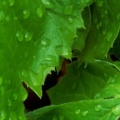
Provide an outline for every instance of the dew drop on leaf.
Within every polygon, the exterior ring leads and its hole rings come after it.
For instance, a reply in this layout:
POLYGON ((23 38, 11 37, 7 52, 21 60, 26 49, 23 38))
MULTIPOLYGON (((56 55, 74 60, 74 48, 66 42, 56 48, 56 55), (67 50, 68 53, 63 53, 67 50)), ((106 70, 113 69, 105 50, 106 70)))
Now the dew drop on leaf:
POLYGON ((43 47, 48 47, 50 45, 51 41, 49 38, 46 38, 42 40, 41 43, 43 47))
POLYGON ((2 85, 3 80, 1 76, 0 79, 0 85, 2 85))
POLYGON ((112 109, 112 111, 114 114, 115 115, 120 115, 120 105, 118 105, 112 109))
POLYGON ((4 11, 0 11, 0 21, 1 21, 5 18, 5 14, 4 11))
POLYGON ((102 22, 99 22, 97 25, 97 29, 100 29, 101 25, 102 27, 102 22))
POLYGON ((47 44, 45 40, 43 40, 42 39, 41 44, 45 46, 47 44))
POLYGON ((17 100, 18 96, 16 93, 13 93, 13 96, 14 100, 17 100))
POLYGON ((5 5, 7 5, 7 1, 5 0, 3 1, 3 5, 7 6, 5 5))
POLYGON ((6 116, 6 115, 5 111, 1 110, 0 113, 0 118, 1 120, 5 120, 6 116))
POLYGON ((28 10, 24 10, 23 13, 23 19, 27 19, 29 17, 30 13, 30 11, 28 10))
POLYGON ((105 29, 102 31, 103 36, 104 35, 107 33, 105 29))
POLYGON ((89 111, 84 111, 83 113, 82 111, 82 116, 85 116, 83 117, 87 116, 88 112, 89 111))
POLYGON ((110 83, 114 83, 115 82, 115 78, 108 78, 110 79, 106 82, 109 84, 110 83))
POLYGON ((63 13, 66 15, 71 15, 73 12, 73 6, 69 5, 66 5, 63 10, 63 13))
POLYGON ((6 18, 6 21, 10 21, 10 16, 8 16, 10 15, 6 16, 5 20, 6 18))
POLYGON ((70 17, 69 19, 68 17, 68 22, 71 24, 75 21, 70 17))
POLYGON ((112 36, 112 33, 110 32, 108 32, 107 35, 107 39, 109 42, 112 36))
POLYGON ((37 12, 36 10, 38 17, 40 17, 41 18, 43 14, 42 8, 41 7, 37 8, 37 12))
POLYGON ((117 18, 119 21, 120 17, 120 13, 118 15, 117 13, 117 18))
POLYGON ((100 111, 102 108, 102 106, 100 105, 96 105, 95 107, 95 111, 100 111))
POLYGON ((10 99, 8 99, 8 106, 12 106, 10 105, 12 104, 10 99))
POLYGON ((75 113, 77 115, 81 114, 80 113, 80 109, 78 110, 76 110, 75 113))
POLYGON ((106 16, 108 13, 108 11, 106 9, 105 12, 106 16))
POLYGON ((33 37, 33 33, 31 32, 26 32, 25 35, 25 40, 26 42, 31 41, 33 37))
POLYGON ((9 0, 10 7, 11 5, 12 7, 15 3, 15 0, 9 0))
POLYGON ((16 34, 17 40, 21 42, 22 41, 24 40, 24 35, 22 31, 17 31, 16 34))
POLYGON ((50 9, 54 8, 54 7, 53 3, 49 0, 42 0, 42 4, 43 3, 45 8, 50 9))
POLYGON ((64 120, 64 116, 60 115, 59 118, 59 120, 64 120))
POLYGON ((98 92, 95 97, 95 99, 100 97, 100 94, 98 92))
POLYGON ((103 5, 103 1, 99 1, 98 3, 99 7, 102 7, 103 5))

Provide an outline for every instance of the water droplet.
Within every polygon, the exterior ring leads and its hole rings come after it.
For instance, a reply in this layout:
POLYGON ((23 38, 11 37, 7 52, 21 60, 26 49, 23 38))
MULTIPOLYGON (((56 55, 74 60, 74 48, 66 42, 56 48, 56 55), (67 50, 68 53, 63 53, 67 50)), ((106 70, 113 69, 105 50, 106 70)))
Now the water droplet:
POLYGON ((23 13, 23 19, 27 19, 29 17, 30 13, 30 11, 28 10, 24 10, 23 13))
POLYGON ((49 0, 42 0, 42 4, 43 3, 45 8, 50 9, 54 8, 54 7, 53 3, 49 0))
POLYGON ((95 97, 95 99, 100 97, 100 94, 98 92, 95 97))
POLYGON ((117 13, 117 18, 119 21, 120 17, 120 13, 118 15, 117 13))
POLYGON ((115 78, 109 78, 108 83, 107 81, 108 85, 110 83, 114 83, 115 82, 115 78))
POLYGON ((97 29, 100 29, 101 25, 102 27, 102 22, 99 22, 97 25, 97 29))
POLYGON ((76 110, 75 113, 76 115, 80 114, 80 109, 78 110, 76 110))
POLYGON ((3 80, 1 76, 0 79, 0 85, 2 85, 3 80))
POLYGON ((15 3, 15 0, 9 0, 10 7, 11 5, 12 7, 15 3))
POLYGON ((5 17, 5 13, 2 11, 0 11, 0 21, 2 21, 5 17))
POLYGON ((103 31, 102 31, 103 36, 104 35, 108 32, 104 29, 103 31))
POLYGON ((10 99, 8 99, 8 106, 12 106, 10 105, 12 104, 10 99))
POLYGON ((63 8, 63 13, 66 15, 71 15, 73 12, 73 6, 69 5, 66 5, 64 9, 63 8))
POLYGON ((83 117, 87 116, 88 112, 89 111, 84 111, 83 113, 82 111, 82 116, 85 116, 83 117))
POLYGON ((6 115, 5 111, 1 110, 0 112, 0 116, 1 120, 5 120, 6 116, 6 115))
POLYGON ((16 93, 13 93, 13 96, 14 100, 17 100, 18 96, 16 93))
POLYGON ((106 16, 108 13, 108 11, 106 9, 105 12, 106 16))
POLYGON ((33 33, 31 32, 26 32, 25 35, 25 40, 26 42, 31 41, 33 37, 33 33))
POLYGON ((19 19, 15 16, 14 15, 14 20, 18 20, 19 19))
POLYGON ((6 21, 10 21, 10 16, 8 16, 10 15, 6 16, 5 20, 6 18, 6 21))
POLYGON ((103 1, 99 1, 98 3, 99 7, 102 7, 103 5, 103 1))
POLYGON ((24 40, 24 35, 22 31, 18 31, 16 34, 16 36, 18 40, 19 42, 20 40, 20 42, 24 40))
POLYGON ((55 61, 56 61, 56 57, 51 55, 46 55, 48 56, 45 56, 43 60, 42 59, 41 64, 47 64, 48 62, 49 66, 51 64, 56 64, 55 61))
POLYGON ((59 118, 59 120, 64 120, 64 116, 60 115, 59 118))
POLYGON ((87 65, 89 64, 85 63, 84 68, 87 68, 87 65))
POLYGON ((40 17, 41 18, 43 14, 42 8, 40 7, 38 8, 37 9, 37 13, 38 17, 40 17))
POLYGON ((41 44, 45 46, 47 44, 45 40, 43 40, 42 39, 41 44))
POLYGON ((110 32, 108 32, 107 35, 107 39, 109 42, 112 36, 112 33, 110 32))
POLYGON ((68 19, 68 21, 71 25, 74 21, 71 17, 68 19))
POLYGON ((7 5, 7 1, 3 1, 3 5, 7 6, 5 5, 7 5))
POLYGON ((36 59, 36 56, 34 54, 33 58, 36 59))
POLYGON ((120 115, 120 105, 115 106, 112 110, 112 112, 116 115, 120 115))
POLYGON ((101 105, 97 105, 96 107, 95 105, 95 111, 100 111, 102 107, 101 105))

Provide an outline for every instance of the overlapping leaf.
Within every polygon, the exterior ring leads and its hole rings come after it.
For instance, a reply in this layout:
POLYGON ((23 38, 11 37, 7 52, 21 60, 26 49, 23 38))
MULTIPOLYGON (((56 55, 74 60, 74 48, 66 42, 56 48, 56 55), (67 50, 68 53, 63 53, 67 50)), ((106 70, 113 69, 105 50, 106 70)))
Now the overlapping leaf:
POLYGON ((6 0, 2 0, 0 3, 0 86, 1 84, 0 91, 0 96, 1 100, 0 109, 0 119, 2 120, 6 119, 6 120, 10 119, 15 120, 25 120, 22 102, 26 97, 26 93, 22 89, 22 81, 25 81, 27 85, 31 87, 40 97, 41 95, 41 87, 47 74, 52 70, 59 64, 59 56, 62 56, 66 58, 71 58, 71 53, 72 41, 76 34, 76 28, 84 27, 84 23, 82 19, 81 14, 83 8, 90 4, 92 0, 85 1, 73 0, 56 0, 58 1, 50 0, 45 0, 39 1, 41 0, 30 1, 26 0, 24 1, 6 0))
POLYGON ((120 27, 120 9, 119 5, 120 1, 116 0, 112 1, 113 0, 96 0, 96 1, 91 7, 91 23, 91 27, 85 47, 83 53, 83 61, 87 63, 95 58, 100 59, 104 58, 107 53, 108 52, 110 48, 113 44, 118 34, 120 27))
POLYGON ((101 98, 106 98, 113 97, 120 94, 120 89, 119 91, 120 83, 120 74, 118 69, 110 63, 102 61, 96 61, 89 63, 87 67, 85 69, 83 65, 79 67, 78 66, 78 62, 76 62, 68 66, 66 75, 59 84, 49 90, 48 93, 53 104, 59 104, 74 101, 84 100, 88 99, 101 98))
POLYGON ((118 97, 117 97, 113 99, 103 99, 93 100, 89 100, 78 102, 74 102, 58 105, 54 105, 37 110, 33 112, 27 114, 27 116, 28 120, 45 120, 49 118, 49 120, 117 120, 119 118, 120 114, 120 98, 118 97))

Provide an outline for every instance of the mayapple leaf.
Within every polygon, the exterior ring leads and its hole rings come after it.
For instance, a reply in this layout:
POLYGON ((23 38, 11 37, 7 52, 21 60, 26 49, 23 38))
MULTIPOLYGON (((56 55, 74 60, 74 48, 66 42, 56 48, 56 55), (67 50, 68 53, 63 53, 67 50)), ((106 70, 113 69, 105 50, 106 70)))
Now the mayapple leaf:
POLYGON ((103 59, 107 54, 110 48, 111 47, 112 47, 115 40, 119 32, 120 28, 120 9, 119 5, 120 1, 118 0, 113 0, 115 1, 109 0, 96 0, 94 4, 91 7, 91 28, 87 38, 85 46, 83 52, 82 62, 88 63, 89 62, 94 59, 103 59))
POLYGON ((103 99, 93 100, 89 100, 74 102, 67 103, 59 105, 53 105, 36 110, 37 111, 30 112, 27 114, 26 115, 28 120, 48 120, 46 119, 53 120, 117 120, 119 118, 120 114, 120 98, 118 97, 117 97, 113 99, 103 99))
POLYGON ((59 104, 63 103, 76 101, 83 100, 99 98, 106 98, 113 97, 120 94, 120 89, 119 91, 120 83, 120 78, 119 69, 117 69, 117 67, 111 63, 104 61, 96 60, 94 61, 89 63, 86 67, 83 65, 82 65, 79 67, 78 68, 79 62, 74 62, 67 67, 67 72, 65 76, 63 78, 56 86, 48 90, 48 94, 50 98, 52 104, 59 104))

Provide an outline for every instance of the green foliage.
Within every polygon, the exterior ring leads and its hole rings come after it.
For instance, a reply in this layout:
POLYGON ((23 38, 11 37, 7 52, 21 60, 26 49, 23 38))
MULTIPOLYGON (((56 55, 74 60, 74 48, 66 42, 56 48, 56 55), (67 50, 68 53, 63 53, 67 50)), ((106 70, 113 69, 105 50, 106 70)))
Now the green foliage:
POLYGON ((120 61, 114 62, 110 59, 106 59, 105 56, 114 53, 120 59, 119 46, 119 41, 120 35, 118 35, 120 28, 120 13, 119 0, 69 0, 36 0, 32 1, 28 0, 1 0, 0 5, 0 100, 0 120, 26 120, 24 119, 33 120, 78 120, 82 119, 87 120, 117 120, 120 115, 120 89, 119 91, 120 83, 120 61), (59 71, 61 63, 64 58, 71 60, 75 56, 79 60, 68 65, 66 74, 59 83, 48 91, 49 96, 52 104, 54 104, 29 113, 24 114, 24 107, 22 102, 27 98, 27 94, 22 85, 23 80, 39 97, 42 97, 42 85, 44 85, 45 79, 50 72, 56 68, 59 71), (109 48, 113 45, 112 49, 109 48))

